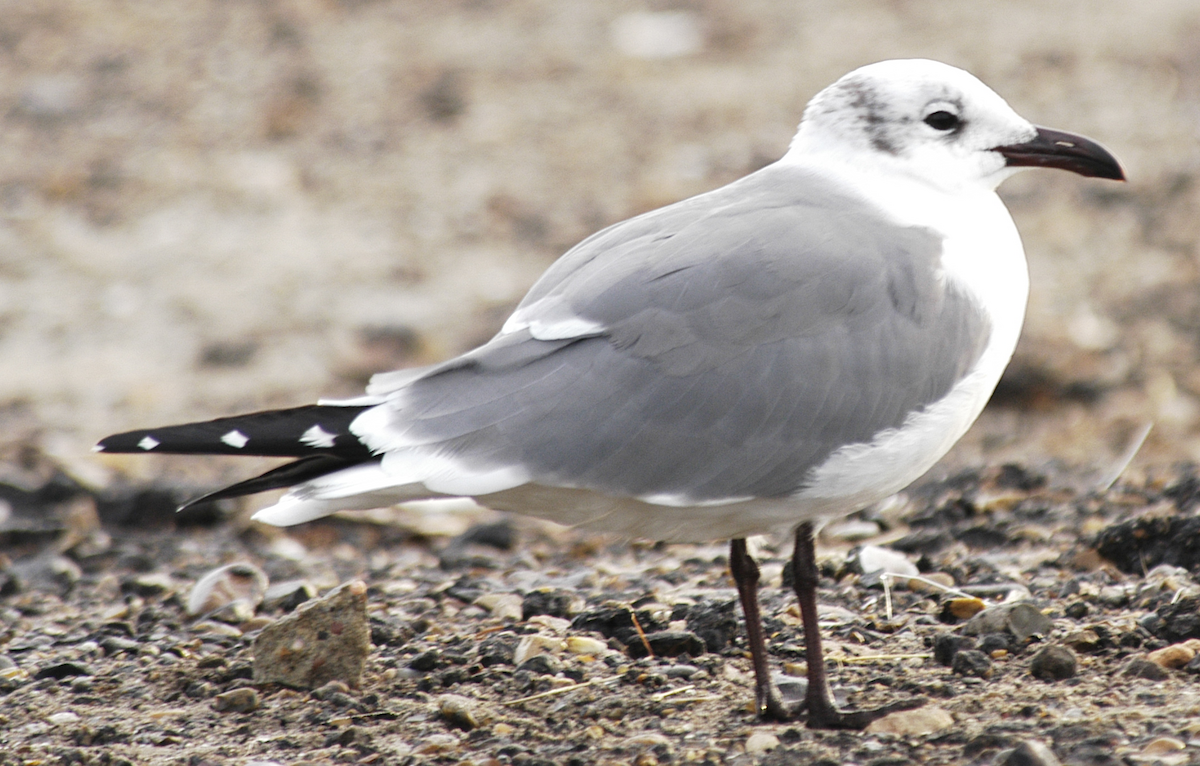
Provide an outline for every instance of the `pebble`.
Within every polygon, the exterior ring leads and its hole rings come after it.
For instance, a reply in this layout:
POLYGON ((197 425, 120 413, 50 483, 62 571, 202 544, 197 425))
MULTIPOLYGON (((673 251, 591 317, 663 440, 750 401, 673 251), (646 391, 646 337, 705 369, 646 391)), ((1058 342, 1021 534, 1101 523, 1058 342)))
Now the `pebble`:
POLYGON ((591 637, 575 636, 570 636, 565 641, 565 647, 568 652, 579 655, 599 655, 607 649, 607 643, 591 637))
POLYGON ((998 754, 994 762, 998 766, 1061 766, 1061 762, 1046 744, 1036 740, 1024 740, 1014 748, 998 754))
POLYGON ((979 598, 969 597, 967 598, 953 598, 945 602, 943 606, 942 615, 955 620, 967 620, 986 609, 986 603, 979 598))
POLYGON ((939 707, 930 705, 912 710, 900 711, 886 715, 872 722, 866 729, 866 733, 883 734, 891 734, 901 736, 921 736, 931 734, 953 726, 954 720, 950 713, 939 707))
POLYGON ((632 641, 627 648, 631 657, 638 658, 647 656, 647 644, 651 653, 657 657, 675 657, 686 654, 692 656, 699 656, 705 653, 706 649, 705 643, 697 636, 689 631, 668 631, 647 632, 644 643, 641 639, 632 641))
POLYGON ((264 592, 261 607, 268 610, 281 609, 286 612, 290 612, 304 602, 314 598, 318 595, 317 589, 305 579, 295 579, 269 585, 264 592))
POLYGON ((1185 749, 1186 745, 1183 741, 1173 737, 1164 736, 1157 738, 1146 744, 1142 750, 1143 755, 1164 755, 1185 749))
POLYGON ((207 614, 233 622, 242 622, 253 616, 256 609, 262 602, 269 584, 268 576, 260 569, 252 564, 241 562, 219 567, 208 572, 196 582, 189 595, 187 602, 187 613, 193 616, 207 614))
POLYGON ((1127 663, 1121 671, 1121 675, 1126 677, 1139 678, 1155 681, 1162 681, 1169 677, 1168 671, 1162 667, 1144 658, 1135 658, 1127 663))
POLYGON ((920 574, 919 569, 902 553, 878 546, 870 545, 863 545, 851 553, 850 567, 861 574, 868 575, 874 573, 881 573, 901 575, 905 577, 912 577, 920 574))
POLYGON ((1053 621, 1031 604, 1021 602, 1013 604, 1004 604, 986 609, 973 617, 963 626, 962 633, 974 636, 1006 631, 1013 636, 1021 643, 1036 635, 1047 635, 1053 628, 1053 621))
POLYGON ((760 754, 774 749, 780 746, 780 741, 778 737, 770 732, 760 730, 753 733, 748 737, 745 743, 745 752, 748 754, 760 754))
POLYGON ((946 588, 953 588, 956 583, 952 575, 944 572, 933 572, 922 575, 921 579, 913 578, 907 582, 907 588, 911 591, 919 593, 937 593, 941 592, 946 588))
POLYGON ((475 701, 462 695, 446 694, 438 698, 438 715, 453 726, 468 731, 480 727, 482 717, 479 712, 475 701))
POLYGON ((48 716, 47 719, 51 724, 60 725, 75 723, 80 720, 80 716, 70 711, 61 711, 48 716))
POLYGON ((577 604, 578 598, 574 592, 549 588, 544 588, 528 592, 522 600, 522 619, 526 620, 536 615, 547 615, 564 619, 572 614, 572 606, 580 607, 581 603, 577 604))
POLYGON ((313 688, 333 680, 340 680, 352 687, 358 687, 370 647, 367 613, 367 587, 362 581, 353 581, 336 589, 321 599, 307 602, 263 629, 254 641, 253 679, 257 683, 275 682, 299 688, 313 688))
POLYGON ((564 642, 558 638, 536 634, 522 636, 514 651, 512 660, 513 664, 520 666, 530 659, 536 656, 556 653, 562 650, 564 642))
POLYGON ((503 621, 520 621, 523 617, 523 600, 520 595, 513 593, 488 593, 476 598, 474 603, 485 609, 494 617, 503 621))
POLYGON ((1063 644, 1078 652, 1089 653, 1100 650, 1101 646, 1101 640, 1099 635, 1094 630, 1086 629, 1072 632, 1063 638, 1063 644))
POLYGON ((973 638, 961 636, 951 633, 944 633, 935 637, 933 645, 933 653, 935 661, 944 666, 950 667, 953 663, 955 655, 960 651, 967 649, 974 649, 977 645, 973 638))
POLYGON ((1031 662, 1030 671, 1033 676, 1042 680, 1049 681, 1061 680, 1075 676, 1077 672, 1077 662, 1074 653, 1066 647, 1055 645, 1051 645, 1043 648, 1035 654, 1031 662))
POLYGON ((225 712, 246 713, 257 709, 260 705, 260 699, 256 690, 246 687, 242 687, 217 695, 213 701, 213 708, 218 712, 225 712))
POLYGON ((983 652, 974 649, 960 650, 954 655, 951 667, 954 673, 970 677, 989 678, 993 672, 993 664, 991 658, 983 652))
POLYGON ((1195 650, 1186 644, 1174 644, 1148 653, 1147 659, 1161 667, 1174 670, 1184 668, 1197 654, 1195 650))

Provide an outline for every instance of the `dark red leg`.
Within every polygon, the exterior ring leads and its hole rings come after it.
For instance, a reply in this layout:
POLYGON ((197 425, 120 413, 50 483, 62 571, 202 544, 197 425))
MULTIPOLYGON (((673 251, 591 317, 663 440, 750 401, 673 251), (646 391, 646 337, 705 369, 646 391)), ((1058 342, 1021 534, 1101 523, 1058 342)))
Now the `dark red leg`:
POLYGON ((918 707, 926 702, 923 698, 916 698, 900 701, 877 709, 844 712, 837 709, 832 700, 828 685, 818 624, 817 603, 817 589, 819 578, 816 562, 812 522, 805 522, 796 527, 793 563, 794 586, 799 602, 805 639, 808 684, 804 707, 808 711, 807 724, 809 728, 836 729, 863 729, 872 721, 892 712, 918 707))
POLYGON ((762 622, 757 595, 757 587, 760 573, 757 564, 747 552, 745 539, 733 539, 730 548, 730 563, 731 573, 735 581, 745 618, 747 636, 755 678, 756 713, 761 717, 774 720, 787 720, 793 717, 793 711, 787 710, 777 689, 771 681, 762 622))

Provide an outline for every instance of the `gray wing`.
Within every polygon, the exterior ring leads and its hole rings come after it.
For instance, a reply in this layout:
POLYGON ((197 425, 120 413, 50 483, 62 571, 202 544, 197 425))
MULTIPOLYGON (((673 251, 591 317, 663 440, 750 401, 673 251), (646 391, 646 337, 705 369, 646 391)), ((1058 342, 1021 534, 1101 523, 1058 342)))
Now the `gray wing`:
POLYGON ((842 445, 870 441, 879 431, 900 426, 910 412, 940 399, 972 368, 987 343, 989 324, 967 296, 939 277, 940 238, 930 230, 896 228, 866 204, 794 169, 772 166, 729 186, 603 230, 569 252, 534 286, 503 332, 485 346, 426 373, 405 386, 388 424, 409 443, 425 443, 477 470, 518 464, 537 482, 633 496, 671 496, 697 503, 743 497, 782 497, 803 488, 807 473, 842 445))

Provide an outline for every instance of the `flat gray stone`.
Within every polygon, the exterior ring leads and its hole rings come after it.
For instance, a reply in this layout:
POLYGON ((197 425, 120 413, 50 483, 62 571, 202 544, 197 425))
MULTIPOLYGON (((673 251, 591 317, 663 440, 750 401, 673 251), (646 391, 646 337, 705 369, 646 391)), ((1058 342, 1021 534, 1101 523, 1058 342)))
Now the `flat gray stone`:
POLYGON ((299 688, 314 688, 332 681, 341 681, 351 687, 358 687, 365 662, 371 648, 367 612, 366 585, 360 581, 352 581, 332 591, 323 598, 302 604, 292 613, 264 627, 254 643, 253 680, 257 683, 277 683, 299 688))

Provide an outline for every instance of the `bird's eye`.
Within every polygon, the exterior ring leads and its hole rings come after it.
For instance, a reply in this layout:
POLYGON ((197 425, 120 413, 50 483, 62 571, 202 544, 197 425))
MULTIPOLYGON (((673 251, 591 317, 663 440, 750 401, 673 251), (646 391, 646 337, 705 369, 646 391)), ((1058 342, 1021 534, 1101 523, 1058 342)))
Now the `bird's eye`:
POLYGON ((943 131, 949 131, 954 129, 959 126, 960 122, 959 117, 951 112, 943 110, 939 110, 931 113, 925 117, 924 122, 928 125, 936 130, 943 131))

